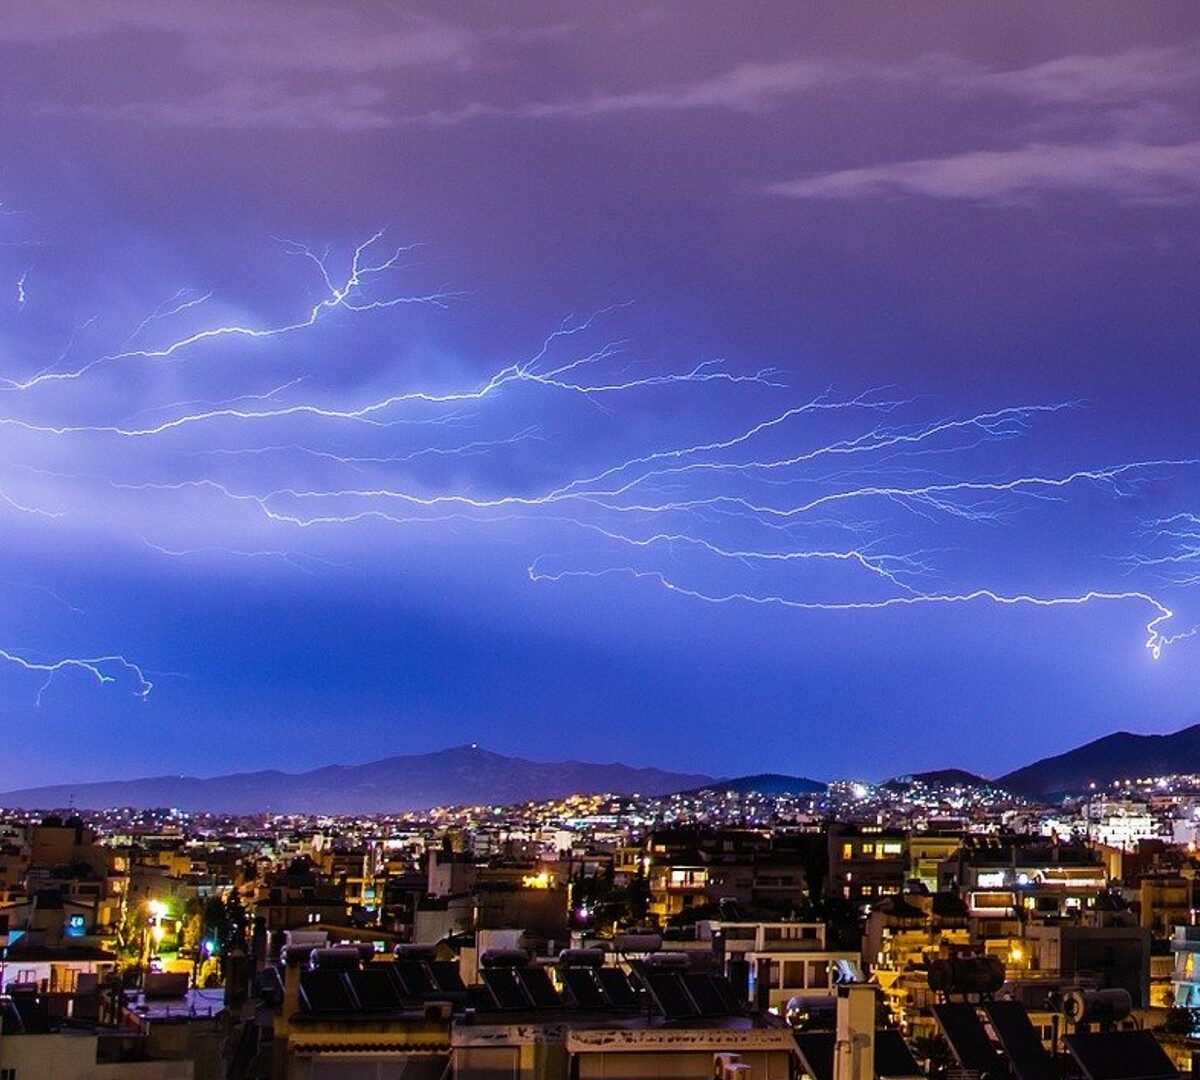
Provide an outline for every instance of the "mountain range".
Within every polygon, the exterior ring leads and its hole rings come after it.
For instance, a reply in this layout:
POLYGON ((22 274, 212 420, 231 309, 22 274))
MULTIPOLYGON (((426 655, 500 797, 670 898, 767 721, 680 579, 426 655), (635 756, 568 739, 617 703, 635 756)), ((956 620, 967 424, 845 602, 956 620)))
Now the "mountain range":
POLYGON ((48 808, 171 807, 189 811, 231 812, 385 813, 452 805, 502 805, 588 793, 661 795, 711 784, 713 777, 617 764, 595 764, 572 761, 550 763, 507 757, 470 745, 430 753, 396 756, 360 765, 336 765, 296 774, 273 770, 204 778, 175 775, 115 781, 55 785, 0 793, 0 805, 9 808, 48 808))
MULTIPOLYGON (((0 807, 15 808, 175 807, 182 810, 224 812, 386 813, 453 805, 506 805, 578 794, 660 795, 712 791, 758 792, 767 795, 819 793, 827 786, 810 778, 769 773, 724 779, 614 763, 540 762, 505 756, 470 745, 430 753, 395 756, 360 765, 335 765, 295 774, 272 770, 203 778, 178 775, 38 787, 0 793, 0 807)), ((901 788, 914 781, 952 786, 994 786, 1034 800, 1047 800, 1106 786, 1122 778, 1200 772, 1200 722, 1168 735, 1140 735, 1121 731, 989 780, 960 769, 945 769, 898 778, 887 783, 901 788)))
POLYGON ((1169 734, 1141 735, 1123 731, 1108 735, 1061 754, 1042 759, 995 779, 994 784, 1014 793, 1035 799, 1052 799, 1058 795, 1087 792, 1093 784, 1101 789, 1120 779, 1187 773, 1200 773, 1200 723, 1169 734))

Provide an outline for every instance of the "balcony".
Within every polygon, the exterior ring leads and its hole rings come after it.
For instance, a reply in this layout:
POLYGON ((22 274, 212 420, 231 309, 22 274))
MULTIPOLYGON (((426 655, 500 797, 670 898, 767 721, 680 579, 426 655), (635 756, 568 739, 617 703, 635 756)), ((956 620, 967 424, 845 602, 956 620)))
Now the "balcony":
POLYGON ((708 884, 707 872, 703 870, 673 870, 653 877, 651 883, 651 891, 672 894, 691 894, 703 892, 708 884))
POLYGON ((1175 952, 1200 952, 1200 926, 1176 926, 1171 941, 1171 949, 1175 952))
POLYGON ((824 942, 817 938, 775 938, 765 937, 754 943, 755 951, 775 953, 798 953, 822 951, 827 950, 824 942))

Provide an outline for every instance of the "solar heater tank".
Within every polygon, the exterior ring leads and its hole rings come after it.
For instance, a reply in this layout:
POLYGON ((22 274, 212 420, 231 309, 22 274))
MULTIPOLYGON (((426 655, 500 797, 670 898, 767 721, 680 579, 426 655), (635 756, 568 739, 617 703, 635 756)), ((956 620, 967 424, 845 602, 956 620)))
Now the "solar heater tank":
POLYGON ((1132 999, 1127 990, 1119 988, 1098 990, 1071 989, 1062 994, 1061 1011, 1067 1020, 1074 1024, 1099 1023, 1115 1023, 1128 1017, 1132 1010, 1132 999))
POLYGON ((436 958, 436 949, 434 945, 401 943, 394 946, 393 951, 394 958, 398 960, 423 961, 429 962, 436 958))
POLYGON ((310 945, 285 945, 280 952, 280 959, 286 967, 298 967, 308 963, 312 954, 316 951, 318 947, 310 945))
POLYGON ((605 960, 605 952, 601 949, 583 948, 565 949, 560 952, 557 963, 565 967, 602 967, 605 960))
POLYGON ((479 958, 480 967, 489 969, 500 968, 523 968, 529 965, 530 959, 528 954, 522 950, 514 949, 491 949, 485 951, 479 958))
POLYGON ((937 960, 930 964, 928 975, 929 989, 946 994, 972 994, 987 995, 994 994, 1005 983, 1005 970, 999 959, 992 956, 973 957, 937 960))
POLYGON ((338 946, 313 950, 309 956, 308 965, 309 969, 314 971, 341 970, 355 970, 359 968, 362 961, 359 949, 355 946, 338 946))
POLYGON ((662 949, 663 942, 662 935, 655 933, 625 933, 614 935, 612 942, 614 950, 620 953, 655 953, 662 949))
POLYGON ((643 962, 647 970, 687 970, 691 968, 691 959, 687 953, 679 952, 662 952, 647 956, 643 962))

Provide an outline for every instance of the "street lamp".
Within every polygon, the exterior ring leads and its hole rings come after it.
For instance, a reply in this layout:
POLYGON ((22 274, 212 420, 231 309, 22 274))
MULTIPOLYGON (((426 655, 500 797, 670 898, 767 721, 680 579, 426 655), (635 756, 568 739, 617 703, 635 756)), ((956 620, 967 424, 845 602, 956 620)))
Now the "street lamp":
POLYGON ((152 940, 156 953, 164 938, 166 931, 161 921, 168 915, 168 906, 164 901, 156 899, 149 899, 146 904, 149 915, 150 933, 148 941, 143 930, 143 936, 144 948, 148 949, 152 940))

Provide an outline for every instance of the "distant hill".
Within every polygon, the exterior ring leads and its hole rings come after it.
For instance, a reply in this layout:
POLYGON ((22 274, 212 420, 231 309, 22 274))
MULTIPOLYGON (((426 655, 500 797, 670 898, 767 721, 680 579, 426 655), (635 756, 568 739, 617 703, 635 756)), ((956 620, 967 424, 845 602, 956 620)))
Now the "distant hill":
POLYGON ((1200 723, 1165 735, 1140 735, 1122 731, 1093 741, 1067 752, 1040 760, 998 778, 995 784, 1017 794, 1036 799, 1045 799, 1064 794, 1086 792, 1093 783, 1100 789, 1122 778, 1200 772, 1200 723))
MULTIPOLYGON (((589 793, 655 796, 711 790, 772 795, 823 794, 828 786, 811 778, 767 773, 725 779, 610 763, 540 762, 500 755, 471 745, 424 754, 394 756, 367 764, 326 767, 297 774, 274 770, 201 778, 180 775, 38 787, 0 793, 0 808, 54 809, 72 805, 81 809, 174 807, 189 811, 236 812, 387 813, 451 805, 503 805, 589 793)), ((1064 794, 1086 792, 1093 783, 1101 789, 1122 778, 1187 772, 1200 774, 1200 723, 1171 734, 1144 736, 1121 731, 990 780, 961 769, 942 769, 893 778, 885 785, 899 791, 918 780, 928 785, 998 787, 1033 800, 1049 800, 1064 794)))
POLYGON ((684 793, 690 794, 709 790, 722 792, 755 793, 766 795, 797 795, 825 793, 827 786, 823 783, 808 778, 769 773, 720 780, 702 785, 684 793))
POLYGON ((945 787, 976 788, 996 786, 1000 785, 981 776, 961 769, 942 769, 895 777, 881 786, 894 790, 903 790, 917 782, 932 787, 945 787))
POLYGON ((431 753, 397 756, 361 765, 330 766, 302 773, 287 773, 274 770, 213 777, 162 776, 130 780, 56 785, 0 793, 0 807, 48 809, 72 806, 83 809, 172 807, 190 811, 235 812, 385 813, 449 805, 501 805, 587 793, 662 795, 711 783, 712 777, 616 764, 595 764, 572 761, 548 763, 503 756, 471 745, 431 753))

